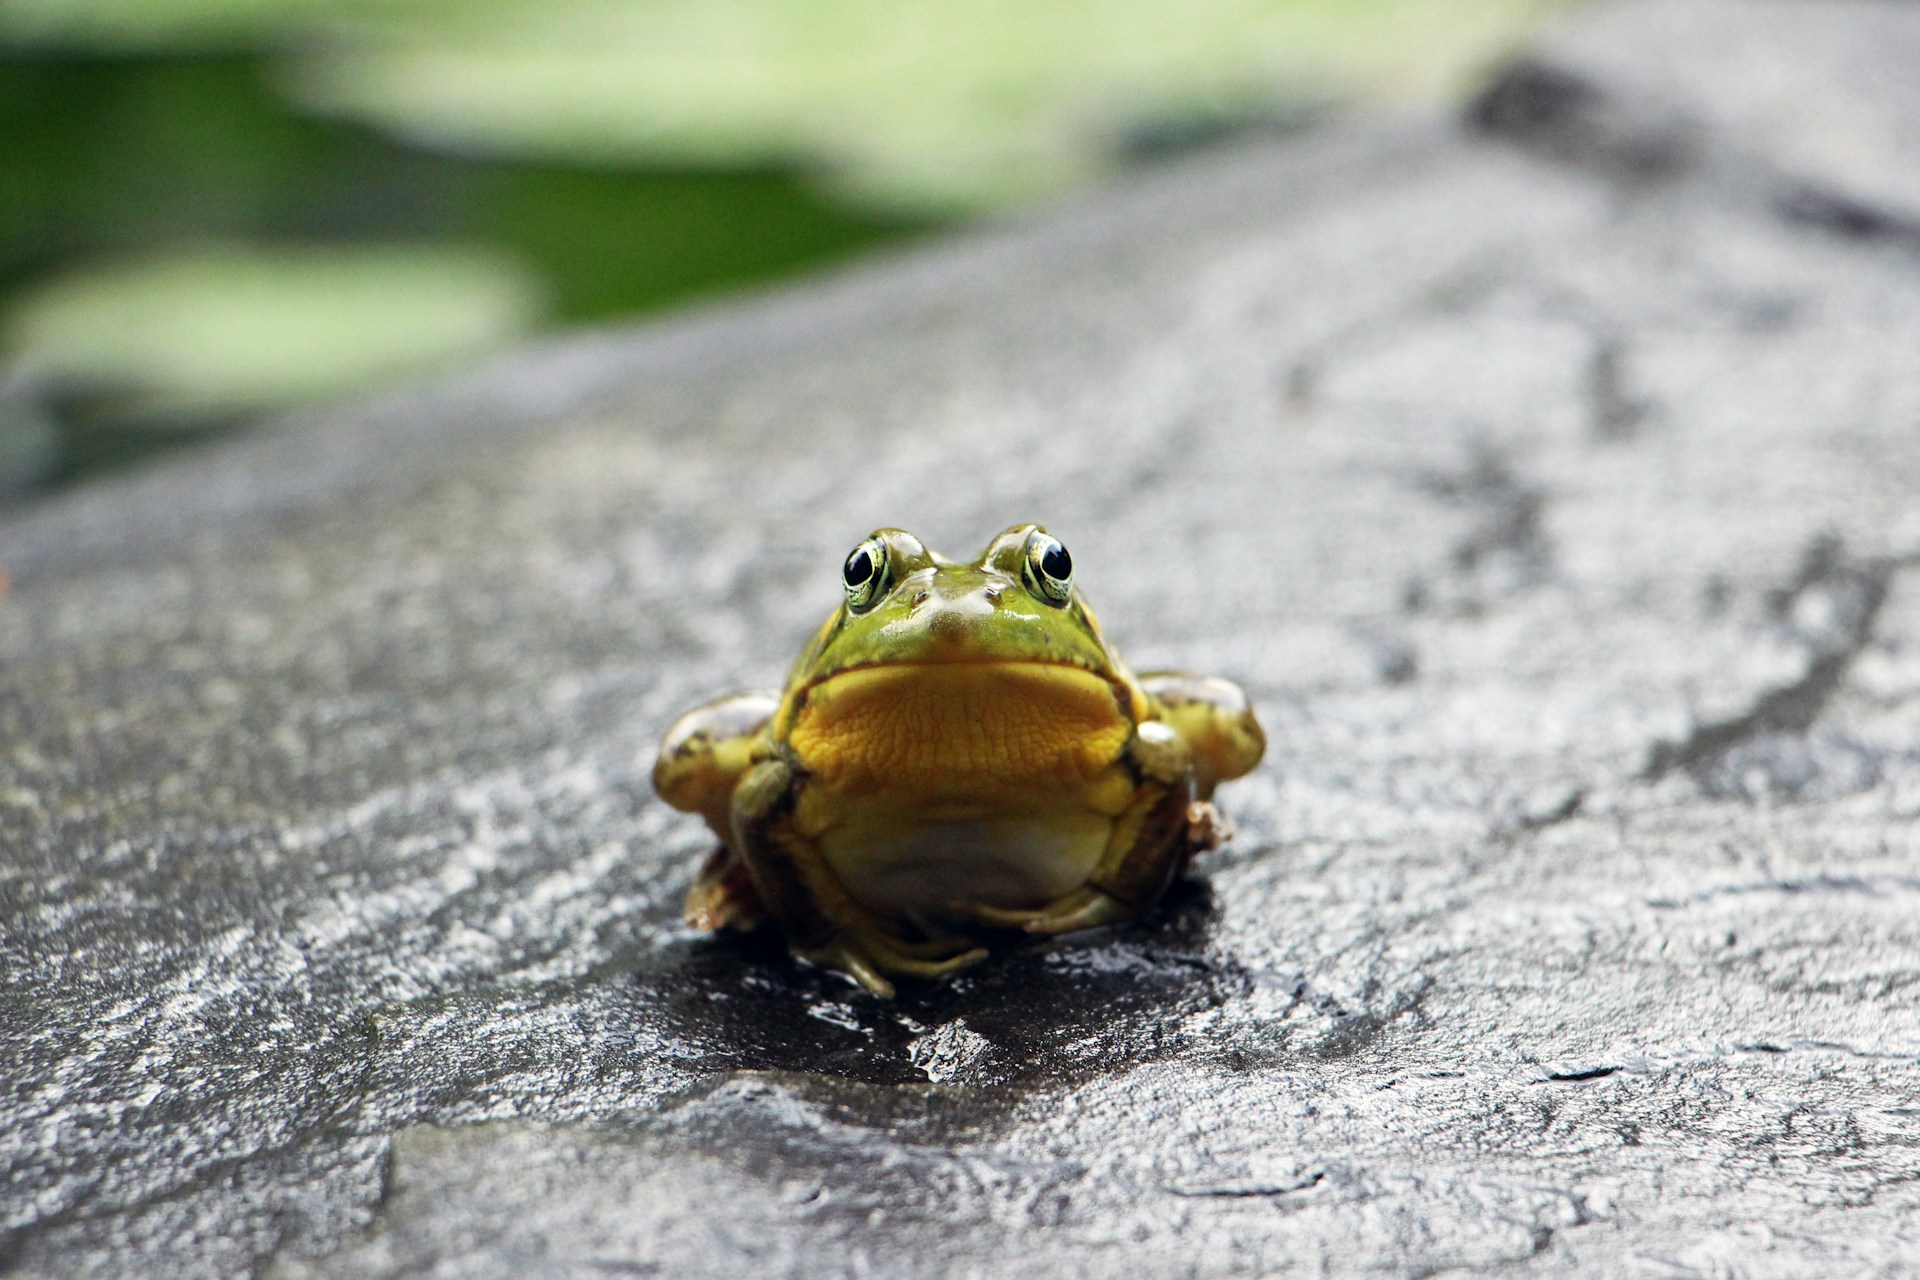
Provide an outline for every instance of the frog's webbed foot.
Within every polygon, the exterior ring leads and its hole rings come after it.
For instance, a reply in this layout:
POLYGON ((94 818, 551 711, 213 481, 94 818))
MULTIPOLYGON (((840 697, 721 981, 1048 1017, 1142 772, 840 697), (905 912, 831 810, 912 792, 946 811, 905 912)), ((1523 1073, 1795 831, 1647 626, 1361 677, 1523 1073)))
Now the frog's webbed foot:
POLYGON ((1021 930, 1033 934, 1050 936, 1094 928, 1132 918, 1139 914, 1109 894, 1090 886, 1084 886, 1060 897, 1043 907, 1031 910, 997 908, 975 903, 954 903, 950 909, 971 919, 995 928, 1021 930))

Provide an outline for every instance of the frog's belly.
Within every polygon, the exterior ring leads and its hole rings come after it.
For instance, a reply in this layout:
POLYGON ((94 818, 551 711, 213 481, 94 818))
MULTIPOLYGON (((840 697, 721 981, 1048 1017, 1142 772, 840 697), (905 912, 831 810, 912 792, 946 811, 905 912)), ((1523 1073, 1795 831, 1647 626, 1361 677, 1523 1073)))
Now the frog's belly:
POLYGON ((923 924, 952 917, 951 904, 961 902, 1015 909, 1037 908, 1082 885, 1097 864, 1111 836, 1115 819, 1105 814, 1083 810, 864 828, 858 822, 821 834, 820 851, 853 897, 870 911, 923 924))

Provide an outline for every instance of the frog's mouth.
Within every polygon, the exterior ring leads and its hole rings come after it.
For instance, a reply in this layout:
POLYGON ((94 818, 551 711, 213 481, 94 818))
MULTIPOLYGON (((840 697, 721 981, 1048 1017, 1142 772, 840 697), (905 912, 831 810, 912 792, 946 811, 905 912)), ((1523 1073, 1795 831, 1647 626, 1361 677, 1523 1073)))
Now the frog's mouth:
POLYGON ((803 766, 818 777, 855 789, 920 785, 931 791, 995 784, 1076 784, 1090 779, 1117 759, 1133 731, 1122 686, 1082 667, 1040 660, 893 663, 845 669, 808 688, 787 737, 803 766))

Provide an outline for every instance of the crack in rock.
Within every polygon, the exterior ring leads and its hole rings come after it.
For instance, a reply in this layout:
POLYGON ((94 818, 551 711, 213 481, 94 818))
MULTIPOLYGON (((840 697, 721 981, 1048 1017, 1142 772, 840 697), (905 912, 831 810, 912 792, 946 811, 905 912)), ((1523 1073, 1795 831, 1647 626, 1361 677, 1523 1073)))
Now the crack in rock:
POLYGON ((1852 240, 1888 243, 1911 251, 1920 252, 1920 221, 1899 215, 1840 193, 1802 184, 1789 190, 1776 201, 1775 207, 1780 216, 1788 222, 1832 233, 1852 240))
POLYGON ((1582 75, 1538 59, 1523 59, 1509 66, 1468 108, 1467 119, 1475 127, 1551 157, 1604 173, 1620 181, 1640 186, 1678 175, 1695 161, 1702 144, 1696 131, 1672 120, 1655 123, 1582 75))
POLYGON ((1763 1054, 1776 1056, 1807 1052, 1830 1053, 1871 1061, 1911 1062, 1920 1059, 1920 1053, 1909 1052, 1864 1050, 1842 1042, 1800 1039, 1781 1044, 1765 1041, 1735 1043, 1732 1047, 1738 1052, 1763 1054))
POLYGON ((1192 1186, 1174 1186, 1167 1189, 1173 1195, 1185 1198, 1218 1199, 1271 1199, 1297 1194, 1320 1186, 1327 1178, 1326 1170, 1317 1170, 1301 1180, 1284 1184, 1238 1183, 1192 1186))
POLYGON ((1544 1082, 1575 1083, 1585 1083, 1605 1078, 1614 1075, 1621 1069, 1616 1066, 1606 1065, 1583 1069, 1561 1072, 1548 1072, 1544 1082))
POLYGON ((1877 119, 1865 107, 1878 76, 1901 77, 1897 50, 1914 29, 1897 4, 1853 3, 1833 7, 1850 13, 1809 19, 1805 7, 1793 4, 1643 0, 1611 7, 1617 16, 1575 20, 1556 42, 1510 65, 1469 105, 1467 120, 1483 133, 1611 181, 1630 193, 1683 180, 1733 193, 1786 224, 1920 252, 1920 220, 1912 206, 1913 185, 1897 176, 1907 161, 1902 95, 1881 92, 1873 106, 1886 115, 1877 119), (1831 59, 1836 33, 1859 44, 1844 74, 1831 59), (1797 60, 1765 46, 1782 38, 1801 41, 1797 60), (1733 23, 1749 28, 1731 39, 1711 38, 1733 23), (1792 110, 1809 118, 1789 124, 1778 117, 1792 110), (1876 40, 1889 48, 1866 55, 1876 40), (1643 16, 1616 20, 1636 8, 1643 16))
POLYGON ((1587 378, 1587 391, 1594 435, 1601 440, 1618 441, 1632 438, 1652 411, 1652 401, 1632 393, 1624 368, 1625 344, 1617 337, 1605 337, 1598 340, 1589 363, 1587 378))
POLYGON ((1793 790, 1797 784, 1764 758, 1743 759, 1743 750, 1771 737, 1801 737, 1812 728, 1843 683, 1857 658, 1872 640, 1875 625, 1901 561, 1890 560, 1852 561, 1837 536, 1823 535, 1809 544, 1791 583, 1769 594, 1768 611, 1775 623, 1795 636, 1810 652, 1804 674, 1759 696, 1746 710, 1731 716, 1698 724, 1681 741, 1657 743, 1641 773, 1643 781, 1655 781, 1684 770, 1711 794, 1746 795, 1747 779, 1757 769, 1767 790, 1793 790))
POLYGON ((1462 474, 1431 474, 1420 477, 1418 486, 1429 495, 1473 511, 1475 518, 1468 530, 1448 551, 1445 572, 1437 578, 1409 582, 1402 599, 1410 613, 1434 608, 1468 617, 1481 616, 1495 604, 1534 589, 1551 577, 1553 550, 1542 526, 1547 497, 1543 489, 1520 480, 1502 452, 1482 447, 1462 474))
POLYGON ((1920 878, 1889 876, 1845 876, 1825 875, 1792 880, 1773 880, 1717 886, 1679 898, 1666 897, 1646 899, 1646 906, 1656 910, 1680 909, 1721 898, 1770 893, 1788 895, 1815 894, 1862 894, 1879 897, 1894 893, 1920 892, 1920 878))

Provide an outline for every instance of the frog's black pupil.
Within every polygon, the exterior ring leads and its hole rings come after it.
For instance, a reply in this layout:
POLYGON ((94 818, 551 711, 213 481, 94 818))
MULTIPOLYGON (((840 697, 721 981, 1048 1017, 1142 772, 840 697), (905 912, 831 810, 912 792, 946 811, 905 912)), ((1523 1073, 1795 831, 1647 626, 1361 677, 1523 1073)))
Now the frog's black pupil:
POLYGON ((856 550, 847 560, 843 572, 844 580, 849 587, 858 587, 864 584, 873 576, 874 570, 873 562, 870 552, 863 547, 856 550))
POLYGON ((1064 546, 1056 542, 1045 551, 1041 558, 1041 568, 1048 577, 1056 581, 1064 582, 1070 579, 1072 571, 1071 557, 1064 546))

